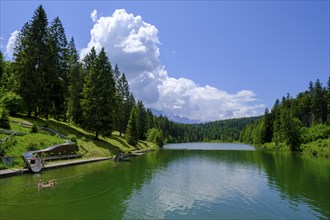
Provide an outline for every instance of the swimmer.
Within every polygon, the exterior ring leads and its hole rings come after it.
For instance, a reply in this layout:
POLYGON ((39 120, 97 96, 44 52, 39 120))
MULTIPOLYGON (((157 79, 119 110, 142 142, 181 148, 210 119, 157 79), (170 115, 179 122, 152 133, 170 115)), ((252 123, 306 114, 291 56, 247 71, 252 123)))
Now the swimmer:
POLYGON ((46 188, 55 186, 57 183, 55 179, 51 180, 50 179, 47 183, 47 184, 42 183, 42 182, 40 179, 38 182, 38 188, 46 188))
POLYGON ((53 186, 57 184, 56 180, 54 178, 53 180, 49 180, 48 183, 48 185, 53 186))
POLYGON ((38 184, 38 188, 44 187, 42 186, 45 184, 42 183, 41 179, 39 179, 38 184))

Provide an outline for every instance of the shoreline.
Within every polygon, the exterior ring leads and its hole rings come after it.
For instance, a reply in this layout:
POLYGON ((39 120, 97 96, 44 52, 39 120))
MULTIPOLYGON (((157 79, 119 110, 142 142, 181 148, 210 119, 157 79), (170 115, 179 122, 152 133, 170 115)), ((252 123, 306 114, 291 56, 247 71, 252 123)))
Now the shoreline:
MULTIPOLYGON (((114 158, 112 157, 96 157, 98 158, 81 159, 71 160, 65 161, 53 162, 49 164, 45 164, 43 170, 52 169, 62 167, 70 166, 88 163, 103 161, 107 160, 111 160, 114 158)), ((0 178, 11 177, 9 176, 20 175, 26 173, 33 173, 27 168, 16 168, 18 169, 12 168, 14 169, 8 169, 0 170, 0 178)))

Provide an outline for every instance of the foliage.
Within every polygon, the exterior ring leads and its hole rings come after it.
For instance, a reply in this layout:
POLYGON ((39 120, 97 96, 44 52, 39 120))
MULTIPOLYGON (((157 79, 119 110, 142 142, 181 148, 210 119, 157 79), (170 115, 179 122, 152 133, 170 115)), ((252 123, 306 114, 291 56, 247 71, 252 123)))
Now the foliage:
POLYGON ((14 116, 21 112, 23 108, 22 103, 22 98, 18 95, 12 91, 6 92, 4 90, 2 95, 0 95, 0 102, 3 106, 9 110, 9 114, 14 116))
POLYGON ((136 107, 136 116, 138 136, 138 139, 142 140, 146 140, 146 132, 147 134, 146 125, 146 111, 144 106, 142 102, 143 101, 138 101, 136 107))
POLYGON ((129 143, 131 145, 136 146, 138 139, 138 129, 137 124, 136 107, 132 108, 129 121, 128 122, 127 130, 126 133, 126 137, 127 143, 129 143))
POLYGON ((56 135, 52 135, 43 131, 36 133, 30 133, 30 128, 20 126, 20 123, 28 124, 34 124, 38 126, 42 126, 47 122, 49 128, 58 131, 66 136, 72 141, 76 140, 78 147, 78 154, 83 154, 85 158, 96 157, 110 157, 117 154, 119 152, 129 152, 138 149, 156 149, 157 147, 150 142, 143 141, 145 142, 138 141, 137 147, 127 144, 126 140, 116 132, 112 133, 111 138, 104 137, 100 137, 98 141, 93 138, 92 134, 78 126, 66 124, 68 123, 58 121, 54 119, 46 120, 38 118, 12 118, 10 119, 19 123, 13 123, 10 124, 12 130, 28 133, 23 136, 15 136, 13 140, 7 145, 5 154, 13 156, 14 158, 14 167, 20 167, 24 166, 23 160, 21 158, 21 154, 29 150, 36 150, 43 149, 52 145, 64 143, 65 140, 56 135))
POLYGON ((305 127, 301 128, 301 132, 302 138, 303 143, 307 143, 316 141, 320 139, 330 139, 330 126, 328 126, 324 124, 317 124, 309 128, 305 127))
POLYGON ((328 88, 323 87, 320 81, 316 80, 315 84, 310 82, 308 90, 298 94, 296 98, 292 98, 289 94, 285 97, 282 97, 282 101, 276 100, 276 101, 270 113, 266 111, 264 116, 258 121, 252 125, 247 126, 242 130, 240 140, 243 142, 273 148, 282 148, 283 144, 289 147, 292 152, 298 152, 302 151, 311 153, 315 155, 329 155, 327 150, 319 147, 315 147, 315 142, 318 141, 328 140, 330 137, 330 127, 327 123, 329 120, 329 109, 326 107, 330 105, 329 93, 330 87, 330 78, 329 76, 328 88), (322 153, 318 152, 319 149, 322 153), (250 138, 251 134, 253 138, 250 138))
POLYGON ((164 145, 163 134, 161 130, 156 128, 152 128, 148 130, 147 135, 147 141, 154 143, 155 143, 160 147, 162 147, 164 145))
POLYGON ((31 131, 29 132, 34 133, 38 133, 39 130, 37 125, 35 124, 33 124, 31 128, 31 131))
POLYGON ((0 128, 9 129, 10 129, 9 113, 9 111, 5 108, 0 106, 0 128))
POLYGON ((84 79, 82 71, 82 66, 80 62, 79 61, 79 56, 75 45, 74 38, 71 38, 71 39, 68 45, 69 62, 68 65, 68 76, 69 80, 68 91, 69 94, 67 100, 67 115, 70 121, 74 122, 78 124, 82 124, 83 122, 80 100, 82 99, 82 95, 81 94, 83 89, 83 85, 84 79))
POLYGON ((113 110, 112 106, 114 102, 115 88, 115 84, 112 71, 112 67, 107 57, 103 47, 101 51, 92 63, 92 65, 86 77, 85 82, 83 88, 81 104, 82 112, 83 112, 84 124, 87 128, 94 132, 97 139, 99 134, 111 133, 113 126, 114 108, 113 110))

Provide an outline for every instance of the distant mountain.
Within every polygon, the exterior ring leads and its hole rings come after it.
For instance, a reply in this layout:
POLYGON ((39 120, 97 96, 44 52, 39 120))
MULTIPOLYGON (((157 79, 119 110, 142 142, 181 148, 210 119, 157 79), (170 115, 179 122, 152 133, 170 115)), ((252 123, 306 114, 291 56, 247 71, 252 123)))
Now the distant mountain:
POLYGON ((152 113, 157 116, 161 116, 159 115, 165 116, 170 120, 177 123, 186 124, 199 124, 204 122, 197 120, 193 120, 186 117, 182 117, 177 115, 171 115, 165 114, 161 111, 155 109, 151 109, 152 113))
POLYGON ((168 116, 169 120, 179 123, 186 124, 199 124, 204 122, 197 120, 193 120, 186 117, 182 117, 175 115, 171 115, 173 116, 168 116))

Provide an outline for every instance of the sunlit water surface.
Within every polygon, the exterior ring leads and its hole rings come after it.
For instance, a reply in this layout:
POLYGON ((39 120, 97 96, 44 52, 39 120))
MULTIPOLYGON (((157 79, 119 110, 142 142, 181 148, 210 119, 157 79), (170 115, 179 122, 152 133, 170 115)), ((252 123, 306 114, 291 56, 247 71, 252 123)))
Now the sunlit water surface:
POLYGON ((193 144, 166 145, 165 149, 143 155, 133 159, 129 162, 117 163, 108 161, 51 170, 35 175, 30 174, 0 179, 0 219, 243 219, 330 219, 330 164, 329 159, 305 157, 288 154, 254 150, 254 148, 247 145, 235 144, 215 144, 195 143, 193 144), (46 180, 54 178, 58 181, 58 185, 53 188, 38 190, 37 185, 38 179, 46 180))

